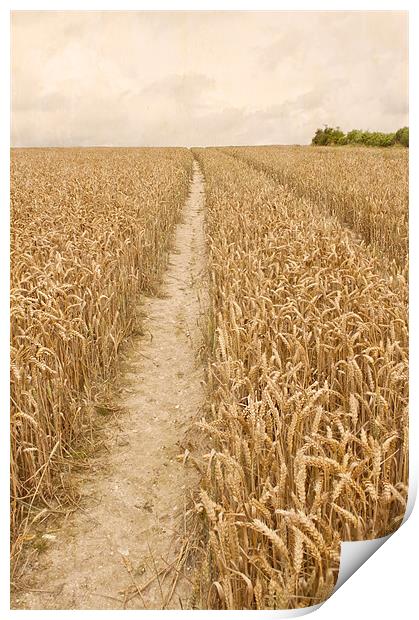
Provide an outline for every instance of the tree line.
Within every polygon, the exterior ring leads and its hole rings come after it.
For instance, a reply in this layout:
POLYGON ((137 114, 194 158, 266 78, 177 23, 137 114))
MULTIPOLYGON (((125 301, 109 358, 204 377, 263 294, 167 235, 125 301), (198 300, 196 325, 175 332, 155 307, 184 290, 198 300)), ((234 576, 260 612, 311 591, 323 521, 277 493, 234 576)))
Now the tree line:
POLYGON ((317 129, 312 140, 312 145, 320 146, 333 145, 360 145, 386 147, 397 145, 409 147, 409 127, 404 127, 399 129, 393 133, 373 132, 354 129, 345 134, 339 127, 330 127, 325 125, 324 129, 317 129))

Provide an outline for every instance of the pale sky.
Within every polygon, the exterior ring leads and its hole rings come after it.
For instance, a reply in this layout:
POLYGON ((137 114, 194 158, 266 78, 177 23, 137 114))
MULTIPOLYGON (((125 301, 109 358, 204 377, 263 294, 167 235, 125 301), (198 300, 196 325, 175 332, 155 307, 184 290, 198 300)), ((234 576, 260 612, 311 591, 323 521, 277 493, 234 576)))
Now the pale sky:
POLYGON ((391 131, 408 124, 408 16, 402 12, 37 12, 12 13, 12 146, 77 146, 100 145, 130 146, 276 144, 309 143, 316 128, 324 124, 339 125, 346 131, 354 128, 391 131))

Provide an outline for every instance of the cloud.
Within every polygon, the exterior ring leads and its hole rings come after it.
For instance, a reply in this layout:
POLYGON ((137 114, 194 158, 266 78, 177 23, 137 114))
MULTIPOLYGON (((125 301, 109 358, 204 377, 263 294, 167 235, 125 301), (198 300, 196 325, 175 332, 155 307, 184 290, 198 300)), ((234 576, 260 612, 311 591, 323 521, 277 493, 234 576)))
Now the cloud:
POLYGON ((17 12, 12 14, 12 145, 169 145, 292 143, 308 143, 317 127, 324 123, 341 125, 344 129, 360 127, 390 131, 408 123, 408 78, 407 13, 398 12, 69 12, 17 12))
POLYGON ((203 91, 209 90, 214 87, 215 81, 202 74, 174 74, 153 82, 141 90, 142 94, 149 96, 172 96, 184 99, 190 97, 194 99, 202 96, 203 91))

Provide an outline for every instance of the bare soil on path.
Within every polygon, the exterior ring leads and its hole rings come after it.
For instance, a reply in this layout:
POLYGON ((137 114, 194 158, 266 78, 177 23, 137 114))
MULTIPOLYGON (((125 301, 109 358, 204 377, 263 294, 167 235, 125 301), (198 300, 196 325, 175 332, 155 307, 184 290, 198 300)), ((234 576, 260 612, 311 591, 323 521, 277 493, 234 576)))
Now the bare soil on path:
POLYGON ((12 606, 23 609, 154 609, 187 607, 191 586, 191 568, 176 561, 188 536, 182 517, 188 496, 197 483, 198 474, 176 457, 185 450, 185 435, 197 416, 203 401, 203 370, 198 353, 201 343, 200 317, 206 304, 203 178, 195 161, 189 197, 175 233, 174 246, 159 297, 147 298, 140 308, 144 314, 143 335, 131 343, 121 364, 118 403, 125 411, 117 418, 117 426, 110 424, 106 453, 97 459, 82 484, 83 507, 72 514, 59 530, 48 538, 48 548, 39 556, 38 565, 30 576, 30 589, 16 594, 12 606))

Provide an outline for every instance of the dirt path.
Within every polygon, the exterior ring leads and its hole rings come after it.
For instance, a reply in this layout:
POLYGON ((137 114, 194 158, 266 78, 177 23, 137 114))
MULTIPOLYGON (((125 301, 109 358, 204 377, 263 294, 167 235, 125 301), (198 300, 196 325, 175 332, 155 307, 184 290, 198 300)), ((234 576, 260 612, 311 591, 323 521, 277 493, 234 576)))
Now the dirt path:
POLYGON ((174 247, 163 283, 161 297, 147 299, 141 310, 145 311, 144 334, 132 347, 123 366, 124 397, 122 404, 127 411, 118 420, 120 431, 113 434, 103 468, 98 464, 83 485, 83 495, 89 498, 83 506, 48 543, 48 549, 42 555, 32 580, 31 591, 20 593, 15 601, 17 607, 31 609, 153 609, 186 607, 191 588, 188 567, 184 566, 174 587, 172 582, 177 572, 173 569, 165 577, 163 573, 139 594, 135 583, 141 588, 179 555, 180 542, 173 539, 175 530, 182 536, 182 515, 188 491, 196 483, 197 475, 175 458, 184 450, 183 439, 203 400, 202 369, 197 357, 201 337, 198 320, 205 296, 203 285, 204 254, 203 211, 203 180, 195 161, 191 191, 175 236, 174 247))

